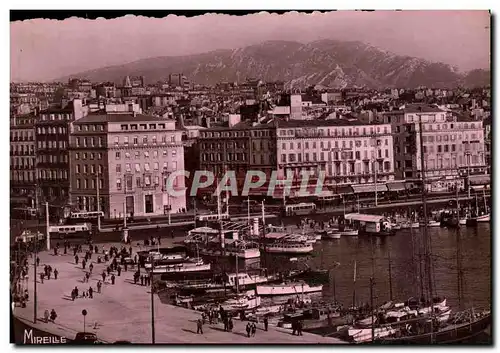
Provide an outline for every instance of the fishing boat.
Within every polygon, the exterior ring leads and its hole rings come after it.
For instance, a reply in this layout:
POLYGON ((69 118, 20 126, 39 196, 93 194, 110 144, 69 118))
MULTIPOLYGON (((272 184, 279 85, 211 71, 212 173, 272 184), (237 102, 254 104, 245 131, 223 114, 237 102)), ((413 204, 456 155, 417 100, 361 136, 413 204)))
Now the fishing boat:
POLYGON ((153 274, 175 274, 179 273, 200 272, 204 272, 211 271, 211 263, 206 263, 200 258, 185 258, 181 263, 155 265, 153 266, 147 263, 145 265, 146 269, 153 272, 153 274))
POLYGON ((269 253, 294 254, 298 255, 303 254, 310 254, 313 250, 313 245, 302 240, 295 235, 291 235, 284 233, 267 233, 263 238, 261 242, 260 246, 262 250, 269 253))
POLYGON ((289 284, 263 285, 257 285, 256 291, 259 296, 279 296, 294 295, 311 293, 320 292, 323 290, 323 285, 310 286, 306 283, 287 283, 289 284))
POLYGON ((352 229, 356 229, 359 231, 358 235, 379 236, 383 236, 394 235, 394 232, 391 227, 391 223, 386 217, 378 215, 374 215, 354 213, 350 213, 345 215, 345 221, 351 225, 352 229))
POLYGON ((331 229, 326 231, 323 237, 323 239, 339 239, 341 238, 341 234, 340 231, 336 230, 331 230, 331 229))
POLYGON ((428 227, 439 227, 441 226, 441 222, 433 220, 429 220, 427 224, 428 227))
POLYGON ((244 293, 240 293, 235 297, 224 301, 221 305, 224 310, 229 311, 253 310, 257 308, 261 305, 261 297, 256 295, 255 290, 251 290, 244 293))
POLYGON ((339 232, 341 237, 342 236, 358 236, 359 231, 355 229, 351 229, 347 228, 339 232))

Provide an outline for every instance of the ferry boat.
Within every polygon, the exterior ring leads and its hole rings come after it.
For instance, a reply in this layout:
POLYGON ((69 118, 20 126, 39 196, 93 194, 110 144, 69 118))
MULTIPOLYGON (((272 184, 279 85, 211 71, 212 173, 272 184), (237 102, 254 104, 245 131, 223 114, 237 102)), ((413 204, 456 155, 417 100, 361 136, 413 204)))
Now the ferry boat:
POLYGON ((304 241, 299 240, 295 235, 295 237, 285 233, 267 233, 264 237, 260 245, 262 249, 266 252, 270 253, 293 254, 299 255, 300 254, 310 254, 313 250, 313 245, 304 241))
POLYGON ((325 239, 340 239, 341 237, 341 232, 337 230, 329 230, 325 233, 324 238, 325 239))
POLYGON ((211 271, 211 263, 206 263, 200 258, 185 258, 182 262, 178 263, 170 264, 164 264, 151 266, 151 264, 146 263, 145 266, 147 270, 152 271, 153 274, 171 274, 184 273, 203 272, 207 272, 211 271))
POLYGON ((259 296, 276 296, 297 295, 310 293, 321 292, 323 289, 323 285, 310 286, 306 283, 288 283, 290 284, 262 285, 257 285, 256 291, 259 296))
POLYGON ((340 236, 358 236, 359 232, 357 229, 353 229, 345 228, 344 230, 340 231, 339 230, 340 236))
POLYGON ((238 230, 218 230, 208 227, 199 227, 188 232, 188 237, 183 241, 190 250, 206 256, 224 256, 237 257, 241 259, 252 259, 260 257, 259 245, 255 242, 240 239, 238 230))

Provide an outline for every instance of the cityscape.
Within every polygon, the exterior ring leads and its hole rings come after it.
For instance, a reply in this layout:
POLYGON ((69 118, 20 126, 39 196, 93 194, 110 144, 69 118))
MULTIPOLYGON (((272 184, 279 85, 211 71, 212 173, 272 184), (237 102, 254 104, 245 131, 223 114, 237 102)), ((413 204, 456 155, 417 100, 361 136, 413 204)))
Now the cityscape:
MULTIPOLYGON (((464 68, 431 60, 390 52, 354 37, 290 41, 287 36, 270 36, 259 42, 242 40, 240 46, 159 57, 140 57, 110 65, 80 67, 70 74, 64 62, 47 64, 47 77, 24 66, 33 58, 23 57, 23 39, 30 30, 25 23, 11 22, 11 42, 10 127, 10 274, 12 339, 13 344, 341 344, 491 344, 491 230, 492 104, 489 65, 464 68)), ((459 11, 462 16, 490 28, 489 11, 459 11)), ((412 16, 425 27, 425 13, 374 11, 372 16, 412 16)), ((350 15, 346 12, 316 14, 318 22, 350 15)), ((489 30, 483 33, 487 47, 477 57, 489 57, 489 30)), ((456 11, 440 11, 443 22, 456 11)), ((185 24, 195 26, 197 18, 184 18, 185 24)), ((61 32, 69 24, 59 21, 61 32)))

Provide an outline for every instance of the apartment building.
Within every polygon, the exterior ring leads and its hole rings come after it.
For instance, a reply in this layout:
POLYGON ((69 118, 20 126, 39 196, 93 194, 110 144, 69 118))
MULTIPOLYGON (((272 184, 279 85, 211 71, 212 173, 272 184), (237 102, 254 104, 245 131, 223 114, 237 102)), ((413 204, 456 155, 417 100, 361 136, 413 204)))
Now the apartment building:
POLYGON ((14 205, 32 207, 36 207, 36 188, 35 131, 35 124, 36 118, 34 114, 26 114, 24 115, 13 115, 10 120, 10 191, 11 203, 14 205))
POLYGON ((186 206, 186 197, 173 195, 167 193, 167 183, 171 182, 174 190, 182 190, 186 186, 183 175, 168 179, 172 172, 184 169, 184 154, 182 140, 182 131, 175 129, 175 121, 134 113, 91 114, 75 123, 75 133, 72 138, 71 159, 75 164, 71 169, 71 182, 73 202, 83 209, 93 206, 97 193, 92 180, 98 180, 101 208, 107 218, 121 218, 125 214, 135 216, 165 215, 171 212, 175 213, 186 206), (102 152, 102 165, 99 159, 89 160, 94 152, 96 157, 102 152), (89 139, 98 145, 88 147, 89 139), (83 146, 85 136, 87 140, 87 147, 83 146), (94 132, 86 137, 85 132, 94 132), (87 149, 92 148, 92 153, 87 149))
POLYGON ((394 134, 394 149, 396 178, 419 181, 421 176, 420 122, 422 126, 422 138, 423 142, 427 187, 430 191, 439 191, 448 190, 454 187, 464 188, 467 174, 486 174, 484 140, 484 133, 481 121, 477 121, 461 115, 445 111, 435 106, 420 104, 412 104, 395 111, 387 112, 382 115, 383 122, 392 124, 394 134))
MULTIPOLYGON (((334 119, 330 120, 321 120, 305 121, 291 120, 277 123, 277 151, 278 161, 277 165, 278 175, 283 178, 291 172, 294 178, 294 185, 300 185, 302 171, 310 171, 310 183, 314 183, 320 172, 325 172, 325 185, 364 184, 394 180, 393 143, 390 124, 368 124, 355 120, 334 119)), ((363 191, 371 191, 367 189, 363 191)))

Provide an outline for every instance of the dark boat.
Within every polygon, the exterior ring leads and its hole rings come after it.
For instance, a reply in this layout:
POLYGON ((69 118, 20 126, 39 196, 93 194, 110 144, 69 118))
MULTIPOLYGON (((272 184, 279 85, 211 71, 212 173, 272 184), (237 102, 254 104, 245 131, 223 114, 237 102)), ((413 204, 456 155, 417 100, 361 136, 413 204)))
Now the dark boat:
POLYGON ((329 283, 330 277, 330 273, 328 269, 311 269, 309 268, 304 271, 300 273, 297 273, 293 278, 298 280, 302 280, 308 283, 320 284, 324 284, 329 283))
POLYGON ((421 334, 409 335, 398 337, 385 338, 376 340, 377 343, 386 344, 396 344, 400 345, 405 344, 454 344, 472 340, 483 333, 491 324, 491 313, 487 313, 468 322, 454 323, 448 324, 434 332, 429 332, 421 334))

